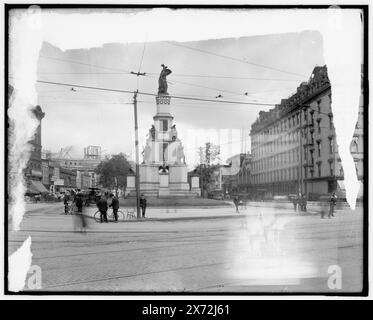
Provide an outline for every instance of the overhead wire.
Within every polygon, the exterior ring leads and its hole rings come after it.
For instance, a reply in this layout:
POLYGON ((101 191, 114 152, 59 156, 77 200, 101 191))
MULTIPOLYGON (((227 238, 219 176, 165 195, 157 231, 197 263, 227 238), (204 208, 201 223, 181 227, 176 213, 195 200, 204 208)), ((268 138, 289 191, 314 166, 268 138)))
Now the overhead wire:
POLYGON ((46 59, 54 60, 58 61, 67 62, 75 64, 78 64, 91 67, 102 69, 117 71, 121 70, 120 71, 130 74, 130 71, 124 69, 107 67, 103 66, 95 65, 87 63, 64 59, 57 58, 40 55, 39 57, 46 59))
POLYGON ((237 58, 211 52, 206 50, 200 49, 193 47, 191 47, 177 43, 168 41, 165 41, 165 43, 175 46, 176 46, 188 49, 215 56, 227 59, 234 61, 248 64, 263 68, 280 72, 298 76, 303 77, 305 77, 305 75, 289 71, 276 68, 252 62, 243 60, 237 58))
MULTIPOLYGON (((201 99, 203 98, 189 97, 172 95, 168 95, 171 97, 177 99, 200 101, 219 103, 222 102, 232 104, 256 105, 273 106, 274 106, 274 104, 264 103, 253 103, 241 101, 223 100, 201 99)), ((75 84, 68 83, 54 82, 49 81, 37 80, 38 83, 42 83, 46 84, 66 86, 80 88, 85 88, 98 90, 105 91, 117 92, 128 93, 133 93, 133 91, 120 89, 105 88, 101 87, 87 86, 75 84)), ((157 96, 157 94, 142 92, 139 91, 138 94, 150 96, 157 96)))
POLYGON ((137 75, 137 92, 139 88, 139 78, 142 65, 145 51, 146 43, 147 42, 144 42, 142 54, 141 56, 140 63, 137 75))
MULTIPOLYGON (((246 97, 250 96, 251 98, 254 94, 252 93, 248 94, 235 92, 221 89, 195 84, 185 82, 174 80, 170 80, 167 82, 171 85, 180 84, 194 87, 206 89, 214 91, 216 91, 216 94, 220 95, 222 97, 220 93, 229 93, 229 95, 225 95, 225 96, 232 97, 238 97, 236 96, 242 97, 240 96, 246 97)), ((151 76, 148 75, 146 76, 155 78, 154 77, 150 75, 151 76)), ((214 98, 221 98, 218 96, 214 98)), ((259 93, 256 94, 260 94, 260 91, 259 93)))
MULTIPOLYGON (((180 77, 204 78, 230 79, 235 80, 248 80, 267 81, 275 81, 294 82, 299 82, 299 79, 290 79, 270 78, 264 78, 246 77, 232 76, 212 75, 205 75, 185 74, 173 73, 173 76, 180 77)), ((156 75, 156 73, 147 73, 151 75, 156 75)))

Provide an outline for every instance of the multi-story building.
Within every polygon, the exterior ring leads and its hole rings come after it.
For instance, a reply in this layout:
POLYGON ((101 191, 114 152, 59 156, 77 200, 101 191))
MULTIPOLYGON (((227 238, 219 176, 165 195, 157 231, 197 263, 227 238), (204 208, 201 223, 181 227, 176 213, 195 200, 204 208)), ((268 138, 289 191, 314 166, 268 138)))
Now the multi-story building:
POLYGON ((42 183, 42 166, 41 151, 42 147, 41 140, 41 121, 45 115, 40 106, 37 106, 32 109, 33 116, 34 115, 38 122, 38 126, 35 133, 33 138, 28 142, 31 146, 31 151, 30 158, 24 171, 27 187, 27 193, 31 194, 40 193, 47 193, 48 191, 42 183))
POLYGON ((61 154, 53 155, 49 153, 50 160, 57 166, 61 168, 72 170, 76 172, 79 177, 77 177, 78 189, 84 189, 89 175, 89 183, 88 187, 98 187, 99 183, 99 175, 95 171, 97 167, 102 161, 101 156, 101 148, 96 146, 90 146, 84 149, 84 158, 75 158, 61 154), (80 177, 82 177, 83 181, 80 177))
POLYGON ((240 171, 239 169, 237 180, 237 192, 240 193, 248 194, 248 195, 252 192, 251 173, 251 163, 252 157, 250 153, 247 153, 241 162, 240 171))
POLYGON ((71 170, 64 168, 59 168, 59 175, 58 179, 64 182, 63 183, 62 189, 65 190, 75 189, 77 188, 76 177, 77 179, 77 174, 75 170, 71 170))
POLYGON ((233 156, 227 159, 226 164, 228 165, 224 165, 219 168, 220 188, 224 190, 224 194, 232 194, 238 192, 239 173, 246 155, 244 153, 240 153, 233 156))
POLYGON ((90 173, 82 171, 76 171, 77 175, 76 180, 76 187, 79 189, 87 190, 92 184, 92 178, 90 174, 90 173))
MULTIPOLYGON (((335 129, 333 123, 333 114, 331 108, 331 91, 326 66, 321 67, 315 67, 308 82, 303 82, 297 89, 296 93, 287 99, 283 99, 279 105, 267 112, 260 111, 258 120, 251 127, 252 175, 252 182, 256 190, 274 195, 279 194, 303 193, 316 195, 329 193, 337 189, 337 181, 343 179, 343 171, 338 153, 335 136, 335 129)), ((362 143, 362 113, 363 107, 361 99, 359 119, 351 147, 354 157, 359 178, 362 178, 362 162, 363 156, 362 143)))

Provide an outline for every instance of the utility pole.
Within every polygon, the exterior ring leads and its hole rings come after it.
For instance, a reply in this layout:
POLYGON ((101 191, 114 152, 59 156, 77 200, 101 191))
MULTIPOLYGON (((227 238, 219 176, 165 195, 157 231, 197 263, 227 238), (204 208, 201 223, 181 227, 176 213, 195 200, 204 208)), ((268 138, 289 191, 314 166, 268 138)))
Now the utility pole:
POLYGON ((337 159, 336 146, 336 137, 334 125, 333 126, 334 131, 333 140, 333 176, 334 180, 333 185, 333 192, 336 192, 338 184, 336 176, 336 163, 337 159))
POLYGON ((138 143, 139 145, 138 136, 138 130, 137 109, 137 98, 138 90, 134 92, 134 96, 133 100, 134 104, 134 112, 135 132, 135 139, 136 169, 135 181, 136 195, 136 200, 137 218, 139 219, 141 218, 140 205, 140 196, 139 169, 139 149, 138 143))
MULTIPOLYGON (((135 133, 135 144, 136 170, 135 179, 136 197, 136 201, 137 219, 141 219, 140 204, 140 192, 139 171, 139 149, 138 143, 139 145, 138 134, 138 130, 137 109, 137 100, 138 88, 134 93, 134 99, 133 97, 134 107, 134 111, 135 133)), ((131 71, 130 74, 138 76, 136 77, 142 76, 146 76, 146 73, 140 73, 140 69, 139 72, 135 72, 131 71)), ((141 65, 140 63, 140 67, 141 69, 141 65)))
POLYGON ((298 180, 299 178, 298 194, 300 193, 303 194, 303 172, 302 168, 303 162, 303 157, 302 138, 303 133, 302 124, 302 119, 303 115, 302 108, 300 108, 299 117, 299 144, 300 160, 300 164, 299 169, 300 167, 299 173, 298 180))

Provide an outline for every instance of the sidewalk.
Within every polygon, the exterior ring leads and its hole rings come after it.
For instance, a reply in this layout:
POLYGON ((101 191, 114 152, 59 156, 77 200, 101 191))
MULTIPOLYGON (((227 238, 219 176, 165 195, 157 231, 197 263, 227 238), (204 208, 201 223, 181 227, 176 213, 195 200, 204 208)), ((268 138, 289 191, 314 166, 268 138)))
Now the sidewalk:
MULTIPOLYGON (((210 219, 233 218, 239 218, 262 215, 264 216, 279 215, 284 215, 296 217, 316 215, 320 216, 323 209, 327 213, 330 206, 322 206, 315 203, 309 203, 307 212, 294 212, 293 204, 287 203, 255 202, 251 202, 245 207, 240 205, 239 209, 240 213, 237 213, 233 204, 229 207, 192 207, 188 208, 184 207, 149 207, 146 211, 146 218, 139 220, 126 220, 126 222, 157 221, 187 220, 196 219, 210 219)), ((39 203, 37 204, 26 204, 26 213, 39 213, 55 215, 56 214, 63 214, 63 203, 39 203)), ((98 211, 96 206, 92 205, 83 209, 86 216, 91 217, 98 211)), ((136 208, 131 208, 121 207, 120 210, 126 214, 127 210, 131 209, 136 212, 136 208)), ((351 209, 345 207, 341 207, 339 212, 351 209)), ((111 214, 111 209, 108 210, 111 214)))
MULTIPOLYGON (((233 218, 241 218, 249 216, 268 215, 306 216, 313 215, 320 215, 321 209, 317 211, 313 210, 305 213, 301 212, 294 212, 293 208, 289 209, 285 208, 266 207, 262 206, 258 207, 254 206, 240 207, 239 209, 240 213, 236 213, 235 207, 232 205, 231 207, 219 208, 147 208, 146 213, 146 218, 139 220, 126 220, 126 222, 153 221, 192 220, 190 219, 210 219, 233 218)), ((92 217, 98 209, 94 207, 85 208, 85 215, 92 217)), ((126 213, 127 208, 121 208, 120 210, 126 213)))

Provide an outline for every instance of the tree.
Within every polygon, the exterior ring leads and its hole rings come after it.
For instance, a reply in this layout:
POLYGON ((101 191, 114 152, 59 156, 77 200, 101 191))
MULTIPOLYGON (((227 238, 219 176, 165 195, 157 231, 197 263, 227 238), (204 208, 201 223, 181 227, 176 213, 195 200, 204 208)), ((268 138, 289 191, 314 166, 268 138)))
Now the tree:
POLYGON ((220 160, 220 146, 212 144, 211 142, 206 142, 204 147, 200 147, 198 151, 198 155, 200 160, 198 164, 202 164, 206 166, 210 166, 212 164, 216 161, 219 162, 220 160))
POLYGON ((109 159, 101 162, 96 169, 95 172, 100 175, 100 183, 106 188, 112 189, 117 187, 122 189, 126 187, 127 176, 130 172, 131 166, 125 155, 121 153, 117 155, 114 155, 109 159))

